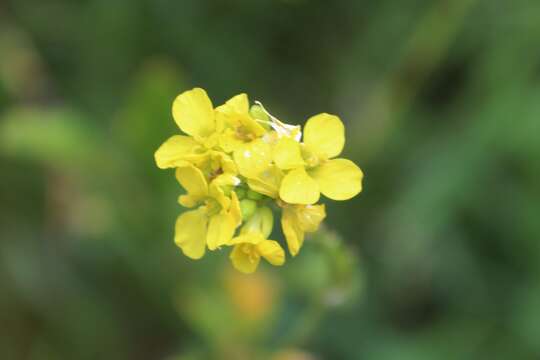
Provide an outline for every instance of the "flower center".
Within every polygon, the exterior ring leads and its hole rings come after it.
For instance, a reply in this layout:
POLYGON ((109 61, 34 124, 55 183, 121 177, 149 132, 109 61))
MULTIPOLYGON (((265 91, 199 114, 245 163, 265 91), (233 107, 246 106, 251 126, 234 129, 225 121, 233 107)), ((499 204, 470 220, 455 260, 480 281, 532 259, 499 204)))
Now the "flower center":
POLYGON ((305 144, 301 144, 301 153, 302 157, 306 163, 306 164, 308 168, 312 168, 318 166, 320 163, 320 159, 311 151, 309 149, 305 144))
POLYGON ((235 130, 235 134, 236 138, 244 142, 249 142, 255 139, 256 137, 253 133, 248 130, 245 126, 238 126, 235 130))
POLYGON ((252 244, 243 244, 241 248, 241 251, 247 255, 250 263, 254 263, 258 260, 260 255, 257 252, 252 244))

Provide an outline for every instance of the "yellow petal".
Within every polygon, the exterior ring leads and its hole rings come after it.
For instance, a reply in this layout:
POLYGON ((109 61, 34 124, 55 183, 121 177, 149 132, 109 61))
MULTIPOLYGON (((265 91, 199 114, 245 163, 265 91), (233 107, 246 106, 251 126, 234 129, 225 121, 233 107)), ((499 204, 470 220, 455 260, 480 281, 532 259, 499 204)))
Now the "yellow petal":
POLYGON ((174 101, 172 111, 174 119, 177 124, 182 131, 189 135, 203 138, 208 136, 215 131, 215 122, 213 105, 205 90, 198 88, 194 88, 179 95, 174 101))
POLYGON ((204 208, 198 208, 200 209, 185 212, 180 215, 177 219, 175 227, 175 244, 180 247, 183 253, 187 256, 193 259, 199 259, 205 254, 206 240, 207 218, 204 208))
POLYGON ((306 232, 314 232, 318 230, 320 224, 326 216, 325 205, 307 205, 305 206, 299 205, 295 207, 296 216, 298 220, 298 223, 301 229, 306 232))
POLYGON ((275 146, 273 150, 273 159, 275 163, 280 169, 287 170, 296 168, 305 165, 301 155, 300 144, 292 138, 286 137, 282 137, 275 146))
POLYGON ((264 240, 256 245, 257 250, 261 256, 265 258, 271 264, 276 266, 280 266, 284 264, 285 260, 285 253, 283 249, 279 244, 279 243, 273 240, 264 240))
POLYGON ((218 151, 211 151, 212 168, 215 172, 221 170, 221 172, 233 174, 237 174, 238 171, 236 165, 231 157, 228 155, 218 151))
POLYGON ((286 206, 283 210, 281 221, 282 229, 286 239, 289 251, 292 256, 296 256, 303 244, 304 240, 304 232, 301 228, 297 218, 295 210, 292 206, 286 206))
POLYGON ((299 168, 290 171, 283 179, 280 188, 280 197, 286 202, 292 204, 313 204, 318 201, 320 196, 319 187, 316 181, 307 174, 304 168, 299 168))
POLYGON ((276 166, 272 165, 257 176, 257 177, 248 179, 247 182, 249 187, 254 191, 272 198, 277 198, 279 194, 280 185, 284 175, 282 171, 276 166))
POLYGON ((236 227, 238 227, 242 222, 242 215, 240 206, 240 202, 235 192, 233 190, 231 193, 231 199, 230 203, 229 212, 233 218, 235 222, 236 227))
POLYGON ((230 153, 238 149, 243 146, 244 142, 236 136, 235 130, 231 128, 226 128, 220 136, 219 140, 219 144, 225 153, 230 153))
POLYGON ((311 176, 316 180, 319 185, 321 193, 332 200, 348 200, 362 191, 362 182, 363 174, 360 168, 350 160, 340 158, 327 161, 310 172, 311 176))
POLYGON ((218 146, 220 138, 220 134, 216 132, 214 132, 205 137, 196 137, 196 140, 200 142, 203 146, 203 147, 207 149, 211 149, 217 146, 218 146))
POLYGON ((248 232, 246 233, 242 233, 239 235, 235 237, 230 241, 229 245, 235 245, 244 243, 256 245, 257 244, 266 239, 260 233, 256 232, 248 232))
POLYGON ((186 160, 195 155, 194 150, 197 148, 198 144, 194 139, 188 136, 176 135, 171 137, 162 144, 155 153, 154 155, 157 166, 162 169, 174 167, 186 160))
POLYGON ((223 245, 227 245, 231 240, 234 234, 236 226, 236 222, 233 216, 225 212, 223 212, 210 217, 207 234, 206 241, 210 250, 214 250, 219 247, 223 245))
POLYGON ((194 166, 190 164, 185 164, 181 167, 178 167, 176 171, 176 177, 178 181, 187 192, 190 197, 198 199, 202 199, 208 195, 208 185, 204 175, 201 170, 194 166))
POLYGON ((340 154, 345 144, 345 131, 344 126, 339 117, 326 113, 322 113, 309 118, 304 128, 304 138, 303 140, 310 150, 317 154, 321 158, 326 159, 334 157, 340 154))
POLYGON ((243 115, 239 117, 239 120, 244 128, 250 133, 257 137, 264 135, 266 131, 264 127, 260 124, 248 114, 241 114, 243 115))
POLYGON ((180 195, 178 198, 178 203, 184 207, 188 208, 192 208, 198 205, 202 199, 199 197, 195 197, 191 196, 188 194, 184 195, 180 195))
POLYGON ((259 264, 260 260, 260 256, 257 254, 250 254, 246 251, 246 247, 253 247, 253 245, 245 244, 239 244, 234 247, 230 255, 230 258, 234 267, 239 271, 248 274, 253 273, 257 268, 259 264))
POLYGON ((217 200, 223 209, 229 209, 230 204, 230 200, 229 195, 231 189, 236 186, 241 182, 240 179, 233 174, 228 173, 224 173, 216 177, 211 183, 209 187, 209 193, 213 198, 217 200))
POLYGON ((269 145, 260 139, 256 139, 242 146, 234 152, 233 157, 240 174, 248 178, 255 178, 264 171, 269 168, 272 160, 271 149, 269 145))
POLYGON ((221 106, 215 109, 228 115, 235 114, 243 114, 248 113, 249 109, 249 102, 247 94, 242 93, 237 95, 226 101, 225 105, 221 106))

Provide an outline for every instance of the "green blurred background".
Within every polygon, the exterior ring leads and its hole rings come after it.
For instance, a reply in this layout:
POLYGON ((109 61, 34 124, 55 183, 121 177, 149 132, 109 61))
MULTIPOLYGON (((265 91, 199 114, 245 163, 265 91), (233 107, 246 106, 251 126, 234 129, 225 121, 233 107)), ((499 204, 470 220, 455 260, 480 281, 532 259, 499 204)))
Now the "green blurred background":
POLYGON ((351 359, 531 359, 540 357, 540 5, 537 0, 392 0, 370 1, 276 0, 182 1, 160 0, 7 0, 0 2, 0 359, 270 359, 274 360, 351 359), (177 130, 169 112, 175 95, 196 85, 206 89, 216 105, 241 91, 264 103, 278 118, 296 124, 319 112, 338 113, 347 125, 347 143, 344 155, 358 163, 366 174, 363 194, 348 202, 328 202, 327 226, 307 241, 301 254, 281 268, 262 267, 256 275, 245 276, 232 271, 224 250, 195 263, 182 255, 172 241, 175 217, 182 211, 175 201, 180 189, 171 172, 159 171, 153 163, 153 151, 177 130))

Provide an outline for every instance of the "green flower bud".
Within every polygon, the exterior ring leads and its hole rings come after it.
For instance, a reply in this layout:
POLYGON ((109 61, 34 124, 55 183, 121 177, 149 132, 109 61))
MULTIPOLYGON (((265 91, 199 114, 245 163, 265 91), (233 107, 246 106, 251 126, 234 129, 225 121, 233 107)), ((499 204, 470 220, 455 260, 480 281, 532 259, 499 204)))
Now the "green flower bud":
POLYGON ((269 117, 268 116, 264 111, 261 106, 257 105, 252 105, 250 109, 250 114, 253 118, 265 121, 269 121, 269 117))
MULTIPOLYGON (((242 228, 241 232, 243 233, 256 232, 262 234, 266 238, 268 238, 272 232, 274 219, 272 211, 269 207, 264 206, 256 209, 250 218, 246 222, 242 228)), ((248 200, 255 202, 253 200, 245 199, 244 201, 248 200)))
POLYGON ((272 211, 269 207, 264 206, 264 207, 259 208, 257 212, 261 219, 260 228, 262 233, 265 238, 268 238, 272 232, 273 229, 274 219, 272 211))
POLYGON ((251 217, 254 213, 257 208, 257 204, 254 200, 248 199, 244 199, 240 201, 240 207, 242 215, 242 219, 245 221, 251 217))
POLYGON ((246 196, 246 190, 243 188, 240 187, 235 189, 235 192, 237 196, 240 200, 244 199, 246 196))
POLYGON ((261 200, 263 197, 263 195, 254 191, 250 189, 248 189, 247 192, 247 198, 257 201, 257 200, 261 200))

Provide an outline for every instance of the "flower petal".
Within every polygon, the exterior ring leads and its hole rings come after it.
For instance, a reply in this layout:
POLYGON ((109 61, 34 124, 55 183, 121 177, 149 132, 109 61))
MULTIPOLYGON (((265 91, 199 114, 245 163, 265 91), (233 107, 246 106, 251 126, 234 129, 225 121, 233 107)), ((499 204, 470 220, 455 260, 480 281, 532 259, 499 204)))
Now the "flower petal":
POLYGON ((248 130, 248 132, 256 136, 257 137, 264 135, 266 131, 264 127, 261 125, 254 119, 248 114, 243 114, 243 115, 239 117, 239 119, 243 127, 248 130))
POLYGON ((256 232, 249 232, 247 233, 243 233, 238 236, 234 237, 229 243, 229 245, 235 245, 244 243, 256 245, 257 244, 266 239, 260 233, 256 232))
POLYGON ((263 257, 270 263, 276 266, 280 266, 284 264, 285 260, 285 253, 283 249, 279 244, 279 243, 273 240, 264 240, 256 245, 257 250, 260 254, 263 257))
POLYGON ((180 195, 178 198, 178 203, 183 206, 187 208, 192 208, 200 204, 201 198, 197 197, 194 197, 188 194, 184 194, 186 195, 180 195))
POLYGON ((317 202, 320 196, 319 187, 316 181, 307 174, 304 168, 301 167, 290 171, 283 179, 280 188, 280 197, 286 202, 292 204, 313 204, 317 202))
POLYGON ((197 137, 208 137, 215 129, 215 121, 213 105, 205 90, 200 88, 194 88, 179 95, 173 102, 172 112, 174 120, 182 131, 189 135, 197 137))
POLYGON ((230 153, 238 149, 243 146, 244 142, 236 136, 236 132, 231 128, 226 128, 220 135, 219 140, 219 144, 225 153, 230 153))
POLYGON ((183 166, 177 168, 175 175, 178 181, 187 192, 190 197, 193 198, 201 199, 208 195, 208 185, 204 175, 201 170, 194 166, 186 162, 183 166))
POLYGON ((183 253, 187 256, 193 259, 198 259, 204 256, 206 244, 206 232, 208 220, 204 209, 202 207, 196 210, 193 210, 182 213, 177 219, 175 226, 175 244, 180 247, 183 253))
POLYGON ((240 184, 241 180, 233 174, 229 173, 219 174, 215 179, 214 178, 211 182, 209 186, 209 195, 215 199, 216 199, 223 209, 228 210, 230 205, 231 200, 229 196, 232 189, 236 186, 240 184))
POLYGON ((235 114, 243 114, 248 113, 249 109, 249 102, 247 94, 243 93, 234 96, 230 99, 223 105, 215 109, 228 115, 235 114))
POLYGON ((271 149, 269 145, 260 139, 257 139, 245 144, 235 151, 233 155, 234 161, 235 161, 240 174, 248 178, 256 178, 261 173, 270 167, 272 159, 271 149))
POLYGON ((291 138, 287 137, 283 137, 279 139, 273 150, 273 159, 275 163, 280 169, 287 170, 296 168, 305 165, 301 155, 300 144, 296 141, 291 138))
POLYGON ((312 170, 310 173, 317 182, 323 195, 334 200, 348 200, 362 191, 362 182, 363 174, 360 168, 350 160, 340 158, 327 161, 320 166, 312 170))
POLYGON ((286 206, 283 210, 281 221, 282 229, 286 239, 289 251, 292 256, 296 256, 303 244, 304 238, 304 232, 301 228, 298 221, 294 208, 291 206, 286 206))
POLYGON ((296 217, 298 219, 298 223, 301 229, 306 232, 314 232, 318 230, 320 224, 326 216, 325 205, 307 205, 305 206, 299 205, 295 207, 296 217))
POLYGON ((195 155, 194 150, 199 144, 191 137, 182 135, 175 135, 166 140, 157 150, 154 155, 157 166, 162 169, 175 167, 179 164, 186 160, 189 161, 189 158, 195 155))
POLYGON ((220 246, 229 244, 233 236, 236 227, 236 223, 235 219, 230 213, 222 212, 211 217, 209 222, 207 234, 206 241, 210 250, 214 250, 220 246))
POLYGON ((261 194, 268 196, 272 198, 277 198, 279 194, 280 185, 284 175, 282 171, 276 166, 272 165, 257 176, 257 177, 248 179, 247 182, 250 189, 261 194))
POLYGON ((242 222, 242 215, 240 206, 240 202, 237 195, 236 196, 236 192, 232 191, 231 194, 231 199, 230 203, 229 212, 233 218, 235 222, 235 227, 238 227, 242 222))
MULTIPOLYGON (((234 247, 230 255, 230 258, 234 267, 239 271, 243 273, 249 274, 254 272, 257 268, 259 264, 260 260, 260 256, 256 255, 256 256, 251 255, 244 250, 245 244, 239 244, 234 247)), ((247 246, 253 246, 252 244, 247 246)))
POLYGON ((323 159, 331 158, 339 155, 343 149, 345 142, 345 131, 344 126, 339 117, 326 113, 322 113, 309 118, 304 128, 304 142, 308 147, 313 152, 323 159))

